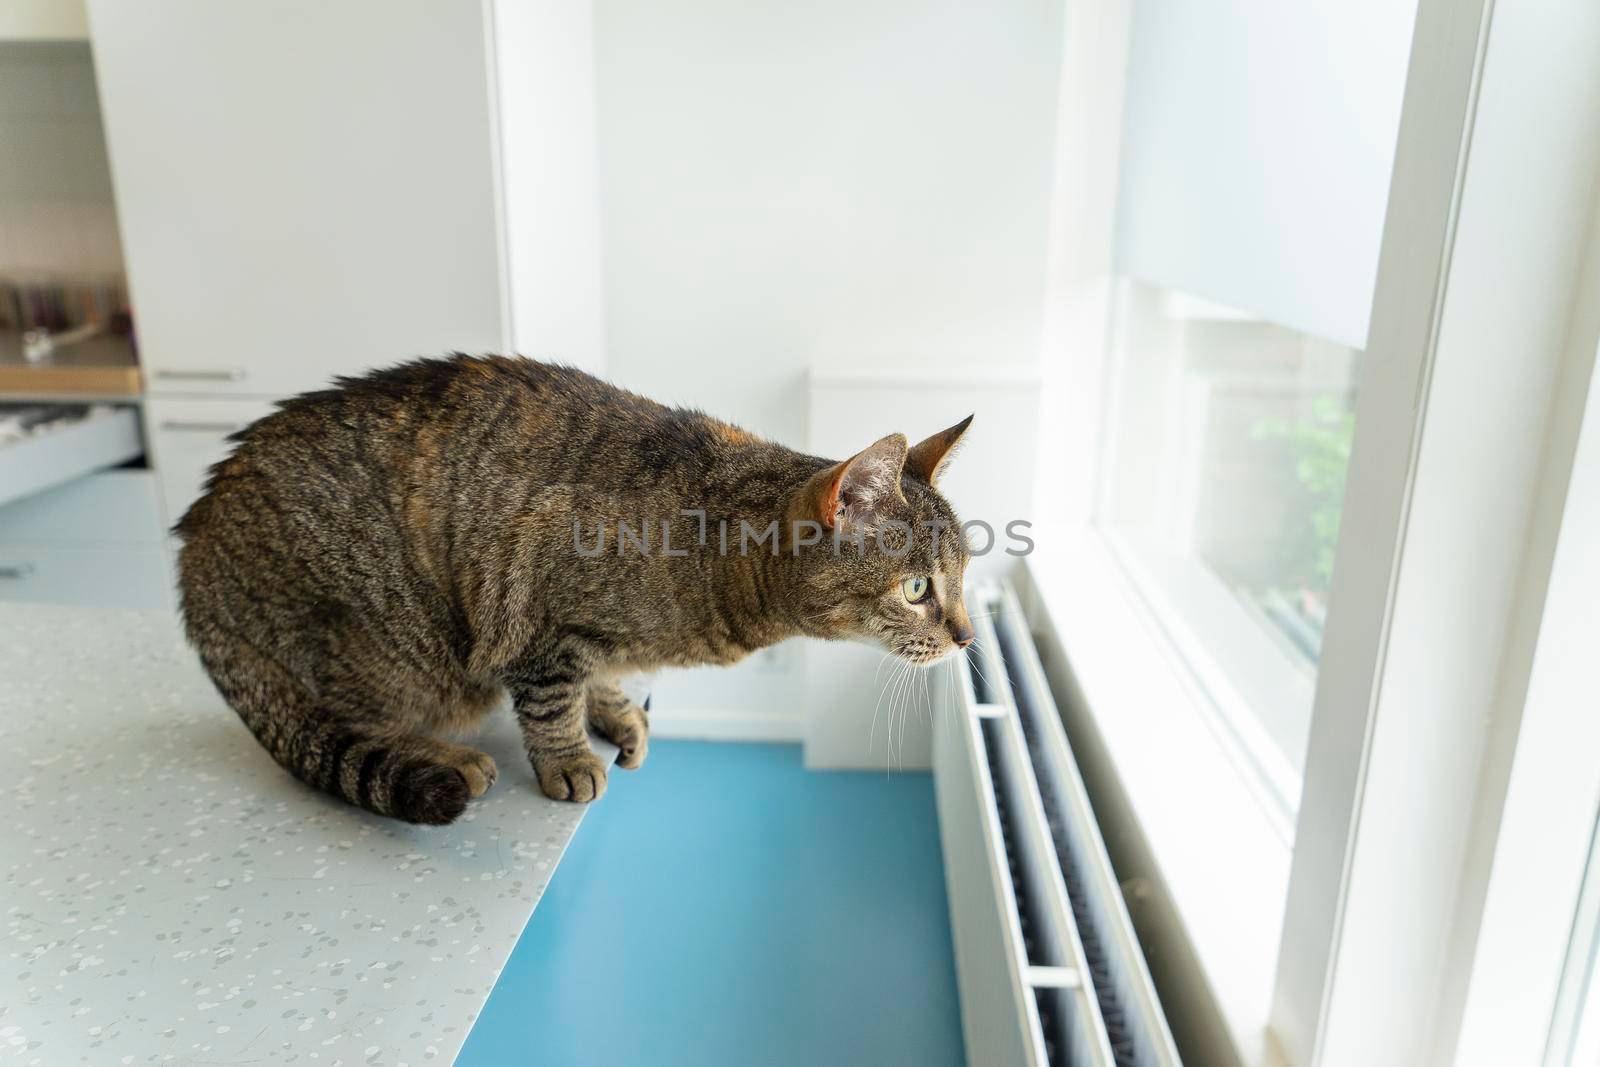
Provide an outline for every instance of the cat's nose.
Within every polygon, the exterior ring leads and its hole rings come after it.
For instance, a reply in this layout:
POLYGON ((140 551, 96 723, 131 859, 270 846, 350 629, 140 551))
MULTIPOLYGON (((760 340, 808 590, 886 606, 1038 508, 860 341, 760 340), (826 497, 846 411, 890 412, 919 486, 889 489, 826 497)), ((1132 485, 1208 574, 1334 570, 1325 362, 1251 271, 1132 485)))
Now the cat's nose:
POLYGON ((952 638, 958 648, 964 649, 972 643, 975 636, 969 624, 959 623, 952 628, 952 638))

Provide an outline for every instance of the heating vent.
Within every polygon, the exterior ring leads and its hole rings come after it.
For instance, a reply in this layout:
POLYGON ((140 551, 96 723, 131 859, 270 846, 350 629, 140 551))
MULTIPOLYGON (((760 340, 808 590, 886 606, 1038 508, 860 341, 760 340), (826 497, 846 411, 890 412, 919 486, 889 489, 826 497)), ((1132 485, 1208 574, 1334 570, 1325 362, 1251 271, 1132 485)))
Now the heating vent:
POLYGON ((935 719, 934 766, 968 1062, 1057 1067, 1175 1067, 1180 1063, 1018 601, 1009 586, 992 585, 973 590, 968 604, 979 639, 944 675, 950 707, 935 719))

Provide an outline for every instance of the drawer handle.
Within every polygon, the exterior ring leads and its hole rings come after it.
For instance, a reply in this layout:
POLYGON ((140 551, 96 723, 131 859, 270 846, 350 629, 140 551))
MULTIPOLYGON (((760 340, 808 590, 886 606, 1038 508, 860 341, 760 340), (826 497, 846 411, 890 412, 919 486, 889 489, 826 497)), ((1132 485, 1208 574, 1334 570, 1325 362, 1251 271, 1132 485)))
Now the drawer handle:
POLYGON ((181 432, 194 432, 230 434, 238 431, 243 428, 241 424, 234 422, 216 421, 180 420, 167 419, 159 422, 159 428, 163 430, 181 432))
POLYGON ((11 565, 0 565, 0 580, 21 580, 32 576, 36 571, 35 565, 30 563, 11 565))
POLYGON ((153 372, 157 378, 171 380, 204 381, 243 381, 247 375, 243 368, 232 368, 220 370, 187 370, 157 369, 153 372))

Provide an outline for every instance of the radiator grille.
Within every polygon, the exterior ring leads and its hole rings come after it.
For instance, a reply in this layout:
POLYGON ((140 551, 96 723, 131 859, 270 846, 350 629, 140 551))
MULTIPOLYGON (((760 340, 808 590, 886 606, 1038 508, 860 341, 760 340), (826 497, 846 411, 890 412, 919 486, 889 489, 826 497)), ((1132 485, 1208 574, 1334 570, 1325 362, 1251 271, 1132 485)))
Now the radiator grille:
MULTIPOLYGON (((1050 774, 1035 763, 1035 773, 1045 814, 1098 1004, 1117 1067, 1136 1067, 1144 1061, 1136 1055, 1136 1036, 1123 1004, 1126 980, 1115 954, 1098 935, 1107 918, 1097 914, 1083 870, 1084 858, 1077 854, 1062 811, 1064 805, 1050 774)), ((1013 688, 1013 697, 1030 754, 1041 751, 1047 743, 1039 718, 1042 713, 1029 693, 1013 688)), ((1024 674, 1016 631, 1020 621, 1007 617, 996 625, 999 649, 1009 679, 1024 674)))
POLYGON ((1100 1067, 1179 1067, 1177 1056, 1030 635, 1012 591, 988 586, 969 595, 980 638, 950 671, 958 714, 943 719, 935 741, 934 759, 969 1060, 1100 1067), (976 864, 987 865, 988 878, 972 874, 976 864))

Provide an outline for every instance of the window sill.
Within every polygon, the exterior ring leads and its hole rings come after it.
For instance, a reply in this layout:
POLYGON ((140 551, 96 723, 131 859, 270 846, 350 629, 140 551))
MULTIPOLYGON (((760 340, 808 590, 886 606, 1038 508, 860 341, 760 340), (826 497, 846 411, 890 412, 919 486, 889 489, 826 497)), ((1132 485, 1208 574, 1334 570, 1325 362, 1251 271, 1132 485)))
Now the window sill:
POLYGON ((1136 602, 1136 594, 1103 541, 1091 532, 1057 546, 1040 545, 1026 566, 1032 621, 1080 763, 1121 880, 1143 879, 1150 894, 1129 902, 1176 1034, 1203 1063, 1274 1064, 1267 1028, 1292 853, 1257 789, 1246 780, 1188 679, 1136 602))
POLYGON ((1137 547, 1104 532, 1099 540, 1135 598, 1135 609, 1167 651, 1164 658, 1184 677, 1195 679, 1188 687, 1202 714, 1208 715, 1248 783, 1260 788, 1281 839, 1292 841, 1295 811, 1302 787, 1301 774, 1287 753, 1305 754, 1316 669, 1268 633, 1266 620, 1250 613, 1237 595, 1200 561, 1137 547), (1271 718, 1258 717, 1258 709, 1271 709, 1271 718))

